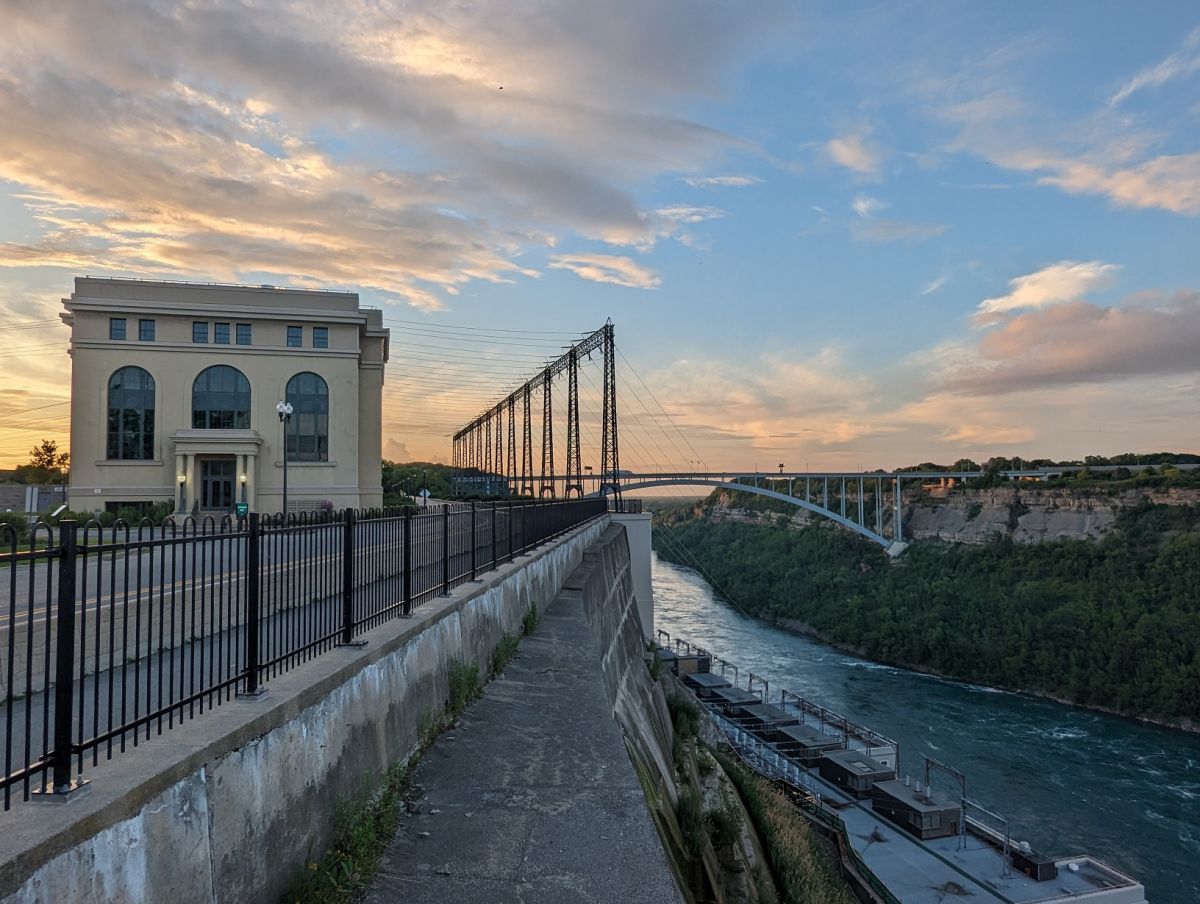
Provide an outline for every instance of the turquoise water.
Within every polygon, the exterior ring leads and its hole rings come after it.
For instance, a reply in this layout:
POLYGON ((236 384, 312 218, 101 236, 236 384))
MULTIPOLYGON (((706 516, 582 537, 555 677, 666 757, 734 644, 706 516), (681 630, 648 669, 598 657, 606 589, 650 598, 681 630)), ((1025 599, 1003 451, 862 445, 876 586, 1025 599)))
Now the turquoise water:
POLYGON ((1143 882, 1150 904, 1195 904, 1200 901, 1200 737, 1077 709, 1057 703, 956 682, 869 662, 746 616, 726 602, 715 600, 711 588, 698 573, 655 558, 653 568, 656 627, 698 644, 739 665, 769 679, 773 694, 786 687, 900 741, 902 772, 922 775, 921 751, 966 773, 968 796, 1009 818, 1014 838, 1053 855, 1089 853, 1143 882))

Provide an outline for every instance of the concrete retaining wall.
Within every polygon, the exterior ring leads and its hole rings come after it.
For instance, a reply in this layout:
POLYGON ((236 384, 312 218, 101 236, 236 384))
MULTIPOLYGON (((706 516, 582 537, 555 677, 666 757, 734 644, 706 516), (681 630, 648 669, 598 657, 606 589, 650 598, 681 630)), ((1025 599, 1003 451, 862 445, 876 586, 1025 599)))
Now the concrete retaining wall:
POLYGON ((643 552, 649 558, 649 549, 635 548, 631 554, 630 544, 639 543, 641 534, 626 533, 628 525, 614 524, 586 551, 582 564, 568 579, 560 596, 583 606, 598 647, 605 690, 636 764, 674 804, 674 769, 671 759, 673 733, 670 716, 662 690, 651 678, 646 665, 646 637, 653 632, 653 626, 643 626, 639 610, 635 562, 643 552))
POLYGON ((327 846, 335 808, 416 749, 422 713, 441 711, 448 696, 448 672, 455 662, 476 663, 485 675, 492 650, 504 632, 517 633, 528 607, 546 608, 609 525, 606 516, 456 592, 423 605, 411 620, 398 619, 365 635, 368 647, 336 650, 273 680, 267 697, 224 705, 87 774, 92 783, 87 794, 68 804, 20 805, 0 816, 0 900, 7 904, 53 901, 178 902, 276 901, 296 873, 327 846))

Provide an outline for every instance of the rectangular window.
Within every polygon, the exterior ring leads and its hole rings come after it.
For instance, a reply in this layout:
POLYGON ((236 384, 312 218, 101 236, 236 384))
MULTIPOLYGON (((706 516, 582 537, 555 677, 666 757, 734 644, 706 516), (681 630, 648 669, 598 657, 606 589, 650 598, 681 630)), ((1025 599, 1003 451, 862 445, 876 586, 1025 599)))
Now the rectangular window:
POLYGON ((312 332, 313 348, 328 348, 328 327, 313 327, 312 332))
POLYGON ((203 344, 208 342, 208 322, 193 322, 193 342, 203 344))
POLYGON ((110 318, 109 325, 109 336, 110 340, 126 340, 126 318, 110 318))
POLYGON ((230 340, 230 323, 226 323, 218 322, 214 324, 214 342, 218 344, 229 344, 230 340))
POLYGON ((151 319, 139 319, 138 324, 138 335, 139 341, 146 341, 151 342, 155 340, 155 320, 151 319))
POLYGON ((287 346, 297 348, 302 347, 302 326, 290 325, 287 328, 287 346))
POLYGON ((236 344, 241 345, 250 345, 252 341, 252 325, 248 323, 238 323, 236 326, 236 344))

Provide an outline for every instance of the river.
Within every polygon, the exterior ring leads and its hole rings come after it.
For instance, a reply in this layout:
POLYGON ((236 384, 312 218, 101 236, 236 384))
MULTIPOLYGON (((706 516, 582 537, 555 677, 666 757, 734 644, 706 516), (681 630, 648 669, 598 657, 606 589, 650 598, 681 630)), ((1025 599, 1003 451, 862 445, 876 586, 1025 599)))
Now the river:
POLYGON ((1200 901, 1200 737, 1092 712, 1036 698, 951 681, 867 661, 745 615, 717 598, 700 574, 654 557, 653 576, 656 627, 702 646, 741 667, 769 680, 773 696, 782 687, 820 703, 901 742, 901 772, 922 776, 922 751, 966 773, 968 796, 1009 818, 1013 837, 1055 856, 1089 853, 1143 882, 1150 904, 1195 904, 1200 901))

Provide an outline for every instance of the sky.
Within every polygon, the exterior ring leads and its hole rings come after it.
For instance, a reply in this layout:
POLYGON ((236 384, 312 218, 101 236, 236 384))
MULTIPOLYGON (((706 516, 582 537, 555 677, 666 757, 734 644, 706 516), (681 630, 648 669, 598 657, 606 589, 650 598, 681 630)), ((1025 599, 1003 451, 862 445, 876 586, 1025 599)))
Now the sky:
MULTIPOLYGON (((355 2, 0 1, 0 323, 9 337, 0 392, 0 467, 20 463, 43 436, 66 442, 69 430, 68 330, 56 320, 78 274, 352 289, 383 310, 393 338, 383 404, 386 458, 446 460, 450 433, 608 317, 616 327, 624 467, 870 468, 995 455, 1062 458, 1147 450, 1200 451, 1200 11, 1194 3, 808 3, 687 0, 355 2)), ((598 362, 581 379, 587 464, 596 454, 598 362)))

